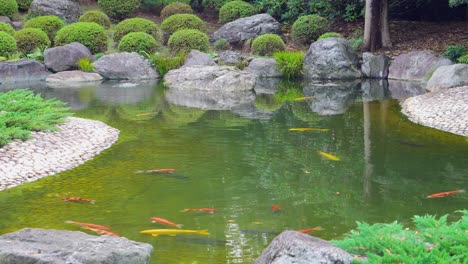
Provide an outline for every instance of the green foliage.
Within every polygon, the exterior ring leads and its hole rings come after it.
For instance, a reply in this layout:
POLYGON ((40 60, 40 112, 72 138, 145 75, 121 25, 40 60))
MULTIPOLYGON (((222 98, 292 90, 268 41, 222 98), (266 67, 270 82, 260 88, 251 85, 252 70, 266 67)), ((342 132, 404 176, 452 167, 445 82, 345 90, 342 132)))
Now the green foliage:
POLYGON ((16 0, 19 8, 20 10, 25 11, 29 10, 31 4, 33 0, 16 0))
POLYGON ((37 47, 34 52, 28 54, 25 56, 29 59, 35 60, 39 62, 43 62, 44 60, 44 52, 46 48, 45 48, 37 47))
POLYGON ((190 14, 176 14, 167 18, 162 22, 161 26, 162 30, 171 34, 179 30, 184 29, 195 29, 204 32, 206 31, 206 26, 203 20, 202 20, 198 17, 196 15, 190 14))
POLYGON ((231 49, 231 45, 229 43, 226 39, 220 38, 222 39, 219 39, 214 42, 214 46, 216 50, 220 51, 224 50, 228 50, 231 49))
POLYGON ((98 0, 99 7, 110 17, 117 20, 121 20, 129 17, 133 15, 135 12, 140 6, 140 0, 98 0))
POLYGON ((90 10, 86 12, 79 18, 79 22, 93 22, 98 24, 102 26, 106 29, 107 29, 111 26, 111 22, 109 18, 105 13, 98 10, 90 10))
POLYGON ((302 74, 304 52, 290 52, 286 51, 284 52, 276 52, 273 56, 278 63, 280 71, 286 79, 295 79, 300 78, 302 74))
POLYGON ((465 4, 468 4, 468 0, 449 0, 449 5, 450 7, 454 7, 465 4))
POLYGON ((18 89, 8 92, 0 93, 0 146, 6 145, 11 139, 20 139, 24 140, 30 138, 30 131, 51 130, 56 130, 56 124, 63 123, 65 117, 71 115, 68 109, 63 106, 66 104, 55 99, 45 100, 39 95, 34 95, 32 91, 18 89))
POLYGON ((325 33, 319 36, 319 39, 318 37, 317 41, 320 40, 328 38, 336 37, 338 38, 342 38, 344 37, 340 34, 335 32, 329 32, 325 33))
POLYGON ((173 56, 169 53, 156 53, 155 56, 155 60, 154 60, 158 71, 161 76, 164 76, 168 71, 179 68, 180 67, 184 64, 187 53, 183 52, 181 52, 176 55, 177 56, 173 56))
POLYGON ((174 3, 179 2, 184 3, 189 5, 191 4, 191 0, 162 0, 162 2, 163 6, 167 6, 174 3))
POLYGON ((146 33, 142 32, 131 32, 123 37, 119 43, 118 49, 123 52, 139 52, 144 51, 150 53, 155 52, 159 45, 157 41, 150 35, 146 33))
POLYGON ((458 58, 464 54, 465 48, 463 45, 449 45, 443 55, 447 58, 453 61, 457 61, 458 58))
POLYGON ((148 19, 142 18, 131 18, 121 21, 115 28, 114 41, 118 43, 123 37, 129 33, 134 32, 143 32, 153 36, 155 40, 159 41, 161 39, 161 35, 160 28, 152 21, 148 19))
POLYGON ((6 32, 7 33, 12 36, 14 35, 15 31, 13 27, 9 24, 8 23, 0 22, 0 31, 6 32))
POLYGON ((84 72, 92 72, 94 71, 94 67, 93 63, 89 57, 83 57, 77 61, 77 65, 80 70, 84 72))
POLYGON ((201 6, 202 4, 202 8, 204 8, 218 10, 226 3, 230 0, 203 0, 201 6))
POLYGON ((450 224, 447 223, 448 215, 444 215, 438 219, 434 216, 414 216, 413 221, 415 226, 414 230, 404 229, 402 225, 396 222, 389 224, 378 224, 370 225, 366 223, 357 222, 358 226, 358 231, 351 231, 342 241, 330 241, 334 244, 344 249, 353 254, 362 255, 367 255, 369 263, 467 263, 463 261, 468 260, 468 251, 465 246, 468 245, 468 236, 465 234, 468 229, 468 210, 463 210, 461 219, 450 224))
POLYGON ((175 14, 192 14, 194 13, 192 9, 189 4, 179 2, 175 2, 168 5, 163 8, 160 14, 161 19, 165 19, 175 14))
POLYGON ((316 40, 319 36, 326 32, 330 29, 330 23, 327 19, 322 17, 318 15, 305 15, 307 16, 302 16, 297 19, 292 26, 291 35, 294 41, 301 44, 309 44, 316 40))
POLYGON ((14 37, 7 33, 6 32, 0 31, 0 57, 6 57, 6 58, 17 51, 17 46, 14 37))
POLYGON ((102 57, 106 55, 107 54, 100 52, 102 53, 98 53, 94 54, 95 59, 97 60, 102 57))
POLYGON ((254 6, 246 2, 242 1, 231 1, 224 4, 219 11, 219 23, 225 23, 233 21, 239 18, 251 16, 255 14, 256 14, 256 10, 254 6))
POLYGON ((364 42, 364 38, 363 35, 364 33, 362 29, 360 28, 359 28, 355 30, 353 34, 353 37, 348 40, 355 51, 358 51, 362 46, 364 42))
POLYGON ((458 63, 468 64, 468 54, 467 54, 460 56, 457 60, 458 63))
POLYGON ((46 33, 40 29, 36 28, 24 28, 24 29, 17 31, 14 36, 17 44, 17 49, 24 54, 27 54, 33 52, 38 48, 44 49, 50 47, 51 43, 46 33))
POLYGON ((286 46, 284 42, 281 37, 275 34, 265 34, 257 37, 253 40, 252 45, 252 51, 253 53, 261 56, 270 55, 278 51, 281 51, 285 50, 286 46))
POLYGON ((6 16, 11 18, 14 15, 18 12, 18 5, 16 1, 17 0, 0 0, 0 16, 6 16))
POLYGON ((192 50, 195 49, 206 53, 209 49, 209 40, 208 36, 204 33, 198 30, 194 29, 183 29, 177 31, 171 35, 168 41, 168 45, 172 52, 176 53, 180 52, 184 52, 188 53, 192 50))
POLYGON ((145 11, 146 12, 153 12, 157 10, 163 5, 162 0, 142 0, 141 3, 141 9, 145 11))
POLYGON ((52 16, 39 16, 31 19, 26 22, 24 27, 27 28, 36 28, 40 29, 45 32, 51 41, 55 38, 56 34, 61 28, 65 26, 65 24, 59 17, 50 15, 52 16))
POLYGON ((78 42, 82 44, 88 48, 92 53, 104 52, 107 48, 107 33, 103 27, 95 23, 91 22, 76 22, 78 23, 71 24, 59 30, 55 38, 55 45, 60 46, 74 42, 78 42))

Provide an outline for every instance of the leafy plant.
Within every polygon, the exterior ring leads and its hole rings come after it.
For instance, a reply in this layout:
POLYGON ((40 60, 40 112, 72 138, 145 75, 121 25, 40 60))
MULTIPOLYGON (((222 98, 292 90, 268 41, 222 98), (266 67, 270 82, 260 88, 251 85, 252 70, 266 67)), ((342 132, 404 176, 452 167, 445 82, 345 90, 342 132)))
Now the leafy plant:
POLYGON ((302 74, 304 52, 293 52, 285 51, 283 52, 276 52, 273 56, 278 63, 280 71, 286 79, 295 79, 300 78, 302 74))
POLYGON ((114 41, 118 43, 123 37, 129 33, 134 32, 143 32, 153 36, 155 40, 159 41, 161 38, 161 32, 159 27, 152 21, 148 19, 142 18, 131 18, 123 21, 118 24, 115 28, 114 41))
POLYGON ((17 31, 14 36, 15 38, 18 50, 24 54, 27 54, 33 52, 38 48, 44 49, 50 47, 51 43, 46 33, 40 29, 36 28, 24 28, 24 29, 17 31))
POLYGON ((8 23, 0 22, 0 31, 6 32, 7 33, 11 35, 12 36, 14 36, 15 31, 13 27, 9 24, 8 23))
POLYGON ((291 30, 291 35, 293 40, 298 43, 303 44, 309 44, 316 40, 319 36, 328 31, 330 27, 330 23, 327 19, 322 17, 318 15, 305 15, 307 16, 302 16, 297 19, 294 23, 291 30))
POLYGON ((18 8, 23 11, 27 11, 30 7, 31 4, 33 0, 16 0, 17 4, 18 4, 18 8))
POLYGON ((11 18, 14 15, 18 12, 18 5, 16 1, 17 0, 0 0, 0 16, 6 16, 11 18))
POLYGON ((457 60, 457 62, 465 64, 468 64, 468 54, 467 54, 460 56, 457 60))
POLYGON ((449 45, 443 55, 447 58, 453 61, 457 61, 458 58, 464 54, 465 48, 463 45, 449 45))
POLYGON ((185 3, 178 2, 174 2, 166 6, 161 10, 160 17, 163 19, 167 18, 172 15, 177 14, 193 14, 193 11, 190 5, 185 3))
POLYGON ((80 70, 84 72, 92 72, 94 71, 94 67, 93 63, 89 57, 83 57, 77 61, 77 65, 80 70))
POLYGON ((231 46, 227 40, 222 38, 215 41, 214 44, 215 49, 219 51, 224 50, 228 50, 232 47, 231 46))
POLYGON ((3 57, 7 57, 17 51, 17 46, 14 37, 7 33, 2 31, 0 31, 0 56, 3 57))
POLYGON ((39 16, 31 19, 26 22, 24 27, 27 28, 36 28, 40 29, 45 32, 51 41, 55 38, 56 34, 61 28, 65 26, 65 24, 60 18, 56 16, 51 15, 49 16, 39 16))
POLYGON ((106 29, 107 29, 111 26, 111 22, 110 19, 105 13, 98 10, 90 10, 86 12, 79 18, 79 22, 93 22, 98 24, 102 26, 106 29))
POLYGON ((194 29, 183 29, 177 31, 171 35, 168 41, 168 45, 172 52, 177 53, 182 52, 189 53, 191 50, 195 49, 206 53, 209 49, 209 40, 208 36, 204 33, 198 30, 194 29))
POLYGON ((281 38, 281 37, 275 34, 265 34, 257 37, 253 40, 252 45, 252 49, 253 53, 262 56, 268 55, 272 55, 274 52, 281 51, 285 50, 286 46, 284 42, 281 38))
POLYGON ((206 27, 205 22, 195 15, 191 14, 176 14, 167 18, 162 22, 161 27, 162 30, 171 34, 179 30, 184 29, 194 29, 198 30, 202 32, 205 32, 207 28, 206 27))
POLYGON ((124 19, 131 16, 140 7, 140 0, 98 0, 99 7, 109 16, 114 19, 119 20, 124 19))
POLYGON ((155 54, 155 58, 157 69, 160 75, 163 76, 169 71, 173 69, 176 69, 180 67, 184 64, 187 53, 181 52, 176 55, 177 56, 172 56, 171 54, 167 53, 159 53, 155 54))
POLYGON ((159 44, 152 36, 146 33, 142 32, 131 32, 123 37, 119 43, 118 49, 123 52, 138 52, 143 51, 149 53, 155 52, 159 44))
POLYGON ((44 60, 44 52, 46 48, 42 47, 37 47, 34 52, 28 54, 25 56, 29 59, 35 60, 39 62, 43 62, 44 60))
POLYGON ((219 11, 219 23, 225 23, 233 21, 239 18, 251 16, 255 14, 256 14, 256 10, 254 6, 246 2, 242 1, 231 1, 224 4, 219 11))
POLYGON ((103 52, 107 49, 107 45, 108 37, 107 33, 103 27, 93 22, 77 22, 64 27, 58 31, 55 40, 55 45, 60 46, 74 42, 79 42, 85 46, 93 53, 103 52))
POLYGON ((203 9, 208 8, 206 9, 211 9, 218 10, 227 2, 230 0, 203 0, 201 5, 203 9))

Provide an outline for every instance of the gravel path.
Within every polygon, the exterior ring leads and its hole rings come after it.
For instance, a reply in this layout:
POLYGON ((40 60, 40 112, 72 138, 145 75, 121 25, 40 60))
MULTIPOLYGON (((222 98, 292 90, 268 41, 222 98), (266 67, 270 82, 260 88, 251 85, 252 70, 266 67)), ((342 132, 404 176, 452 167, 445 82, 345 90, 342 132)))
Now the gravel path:
POLYGON ((59 131, 53 132, 35 132, 31 133, 33 139, 25 141, 16 140, 0 149, 0 191, 9 188, 19 185, 25 182, 29 182, 73 168, 91 159, 96 155, 108 148, 118 140, 119 131, 99 121, 90 120, 72 117, 68 117, 66 123, 59 125, 59 131))
POLYGON ((433 92, 409 98, 402 103, 402 112, 412 121, 419 124, 463 136, 468 136, 468 86, 467 86, 442 90, 437 92, 433 92))

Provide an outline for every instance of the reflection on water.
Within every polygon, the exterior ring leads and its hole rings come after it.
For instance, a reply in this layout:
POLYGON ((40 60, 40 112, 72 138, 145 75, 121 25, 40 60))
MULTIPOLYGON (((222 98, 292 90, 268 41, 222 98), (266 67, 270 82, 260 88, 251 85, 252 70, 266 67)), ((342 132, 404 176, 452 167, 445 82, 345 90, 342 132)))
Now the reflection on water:
POLYGON ((438 199, 426 199, 427 194, 464 188, 468 185, 467 142, 465 138, 416 125, 402 117, 397 101, 390 97, 402 98, 421 90, 407 84, 398 87, 398 93, 393 85, 378 80, 361 83, 307 83, 263 82, 255 93, 239 99, 228 108, 219 107, 213 99, 207 104, 200 94, 182 94, 166 90, 161 83, 132 83, 106 82, 100 85, 85 85, 79 88, 47 88, 41 84, 28 86, 48 98, 55 97, 69 103, 76 116, 101 120, 121 130, 120 139, 114 146, 92 160, 70 171, 0 192, 0 234, 28 227, 81 230, 63 222, 70 220, 106 225, 129 239, 150 243, 155 247, 151 263, 251 263, 277 234, 284 230, 296 230, 322 226, 325 230, 311 234, 326 239, 338 238, 356 226, 354 221, 387 222, 397 220, 406 225, 414 214, 443 214, 466 208, 468 197, 464 194, 438 199), (184 229, 209 229, 210 236, 151 237, 139 234, 141 230, 166 227, 150 222, 153 215, 184 224, 184 229), (78 196, 95 199, 95 205, 67 203, 60 200, 61 196, 78 196), (139 174, 134 171, 175 167, 178 173, 165 175, 139 174), (329 128, 329 131, 294 132, 287 130, 293 127, 329 128), (217 208, 217 213, 181 212, 184 208, 204 208, 217 208), (331 161, 320 157, 319 150, 339 156, 341 161, 331 161), (280 204, 281 212, 271 212, 272 204, 280 204), (301 101, 293 99, 307 95, 314 98, 301 101))

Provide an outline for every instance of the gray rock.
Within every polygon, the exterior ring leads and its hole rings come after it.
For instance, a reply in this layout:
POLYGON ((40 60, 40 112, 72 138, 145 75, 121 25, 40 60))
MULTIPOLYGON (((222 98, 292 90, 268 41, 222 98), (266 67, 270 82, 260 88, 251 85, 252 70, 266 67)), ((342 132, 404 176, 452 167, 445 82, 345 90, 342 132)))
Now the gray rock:
POLYGON ((80 5, 79 0, 34 0, 31 4, 29 12, 35 16, 53 15, 57 16, 61 18, 65 21, 69 23, 77 22, 82 13, 80 5))
POLYGON ((125 79, 134 80, 155 79, 159 78, 159 74, 152 68, 150 64, 145 58, 138 54, 134 52, 131 53, 125 52, 121 53, 117 53, 104 56, 94 62, 95 72, 101 74, 104 78, 109 79, 125 79))
POLYGON ((303 69, 305 78, 310 79, 357 79, 361 77, 361 72, 358 63, 358 57, 348 41, 342 38, 328 38, 312 43, 308 51, 303 60, 304 64, 303 69))
POLYGON ((201 52, 197 50, 192 50, 187 56, 184 63, 183 67, 196 66, 194 65, 207 66, 215 66, 216 64, 211 58, 208 54, 201 52))
POLYGON ((16 31, 20 30, 24 28, 24 24, 23 23, 18 21, 19 22, 13 22, 11 23, 13 27, 16 31))
POLYGON ((224 25, 215 32, 214 32, 212 36, 212 40, 215 41, 222 38, 226 39, 231 45, 235 45, 239 46, 243 44, 246 40, 255 38, 260 35, 269 33, 276 34, 281 34, 281 24, 278 22, 271 16, 267 14, 260 14, 252 16, 238 19, 234 21, 228 23, 224 25))
POLYGON ((279 86, 282 80, 281 78, 263 78, 259 77, 256 79, 256 83, 254 88, 256 95, 263 94, 273 95, 279 90, 279 86))
POLYGON ((71 83, 92 82, 98 82, 102 81, 103 77, 99 74, 95 73, 84 72, 76 70, 77 71, 65 71, 50 75, 47 77, 46 82, 51 83, 66 84, 71 83))
POLYGON ((22 60, 14 62, 0 62, 0 84, 12 83, 23 82, 28 82, 41 80, 45 80, 50 73, 47 69, 46 66, 34 60, 22 60))
POLYGON ((164 78, 164 83, 168 89, 166 92, 166 99, 171 103, 182 106, 194 107, 206 109, 221 110, 226 110, 236 108, 243 104, 251 104, 255 98, 253 90, 255 83, 255 75, 241 71, 235 67, 229 66, 191 66, 169 71, 164 78))
POLYGON ((225 51, 218 54, 218 63, 219 65, 228 66, 234 66, 244 61, 244 57, 239 53, 234 51, 225 51))
POLYGON ((430 51, 415 51, 397 56, 391 64, 389 70, 388 79, 415 80, 425 80, 429 79, 431 74, 440 66, 445 65, 449 65, 453 64, 450 60, 442 57, 430 51))
POLYGON ((363 74, 364 77, 371 78, 387 78, 388 76, 389 67, 390 63, 390 58, 384 55, 375 55, 369 52, 364 52, 363 55, 363 62, 361 66, 361 70, 363 74))
POLYGON ((284 231, 272 241, 259 258, 255 260, 254 264, 327 264, 342 264, 351 263, 353 258, 352 255, 341 249, 332 245, 326 241, 312 236, 293 231, 284 231))
POLYGON ((44 55, 44 62, 48 69, 54 72, 67 71, 74 70, 78 69, 77 63, 81 58, 87 57, 94 61, 94 57, 87 47, 78 42, 74 42, 66 45, 52 48, 45 50, 44 55))
POLYGON ((259 77, 281 77, 282 75, 279 69, 279 66, 276 60, 271 58, 254 58, 249 64, 244 70, 244 71, 252 73, 259 77))
POLYGON ((436 69, 432 76, 427 83, 426 90, 433 92, 438 91, 442 89, 458 87, 468 85, 468 64, 455 64, 453 65, 441 66, 436 69))
POLYGON ((6 23, 11 25, 12 23, 11 19, 9 17, 5 16, 0 16, 0 23, 6 23))
POLYGON ((18 264, 35 263, 53 264, 72 263, 76 264, 83 263, 103 263, 128 264, 149 263, 150 256, 153 250, 151 245, 144 243, 136 242, 123 238, 107 236, 94 236, 79 232, 56 230, 35 229, 27 228, 16 232, 4 235, 0 237, 0 263, 18 264))
POLYGON ((415 96, 420 95, 425 93, 425 87, 423 83, 419 81, 414 81, 394 80, 388 80, 389 85, 388 87, 390 94, 391 98, 396 99, 404 99, 415 96))

